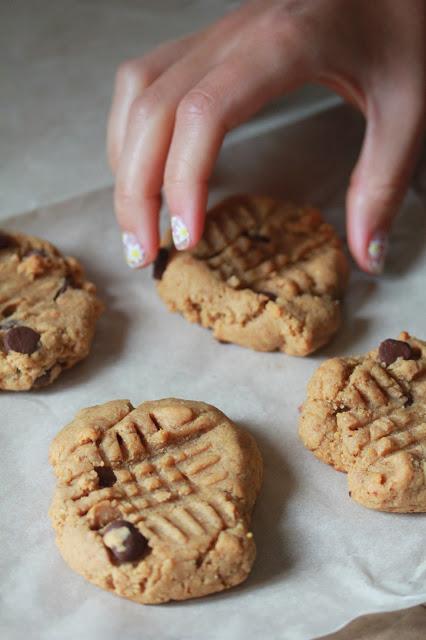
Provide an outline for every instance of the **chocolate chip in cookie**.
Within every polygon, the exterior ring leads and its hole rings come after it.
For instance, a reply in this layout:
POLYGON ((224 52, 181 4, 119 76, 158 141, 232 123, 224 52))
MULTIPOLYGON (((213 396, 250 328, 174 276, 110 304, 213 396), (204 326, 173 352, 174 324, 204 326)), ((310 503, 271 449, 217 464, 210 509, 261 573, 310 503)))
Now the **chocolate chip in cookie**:
POLYGON ((29 327, 23 326, 17 326, 8 330, 3 339, 4 346, 7 352, 13 351, 29 355, 36 351, 38 347, 40 338, 40 334, 29 327))
POLYGON ((1 313, 2 318, 8 318, 8 317, 13 315, 17 310, 18 306, 16 303, 12 303, 2 308, 1 313))
POLYGON ((0 233, 0 250, 2 249, 9 248, 12 244, 12 239, 7 235, 1 232, 0 233))
POLYGON ((380 362, 388 366, 400 358, 407 360, 413 359, 414 354, 410 345, 404 341, 393 339, 386 339, 380 344, 378 353, 380 362))
POLYGON ((103 534, 103 541, 105 545, 109 550, 112 555, 114 560, 119 564, 130 562, 134 562, 142 558, 148 548, 148 541, 132 523, 121 519, 117 519, 105 527, 103 534))
POLYGON ((164 247, 160 248, 157 256, 153 264, 153 278, 160 281, 167 266, 169 255, 169 249, 164 247))
POLYGON ((271 239, 267 236, 259 234, 252 234, 254 235, 249 235, 249 236, 253 241, 258 242, 268 243, 271 239))
POLYGON ((108 466, 95 466, 94 469, 98 476, 99 480, 99 486, 102 488, 108 487, 112 487, 116 483, 117 479, 112 468, 108 466))
POLYGON ((33 384, 33 387, 36 388, 42 387, 50 383, 51 378, 51 374, 52 368, 49 370, 37 377, 33 384))
POLYGON ((408 391, 405 392, 406 399, 404 407, 405 406, 411 406, 413 403, 413 398, 412 394, 408 391))

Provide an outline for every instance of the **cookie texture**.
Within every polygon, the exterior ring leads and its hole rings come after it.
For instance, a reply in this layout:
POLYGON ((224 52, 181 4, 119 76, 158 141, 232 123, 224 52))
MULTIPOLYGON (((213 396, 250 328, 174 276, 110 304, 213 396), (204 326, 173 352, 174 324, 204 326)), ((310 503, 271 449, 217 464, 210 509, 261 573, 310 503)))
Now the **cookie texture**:
POLYGON ((321 460, 348 474, 349 495, 360 504, 373 509, 392 512, 426 512, 426 343, 402 331, 398 340, 386 339, 378 348, 358 358, 334 358, 323 363, 314 374, 309 384, 307 398, 301 410, 299 432, 303 443, 321 460))
POLYGON ((82 267, 76 259, 62 256, 56 248, 46 241, 21 234, 0 232, 0 389, 20 391, 45 386, 56 379, 63 369, 69 368, 88 355, 97 320, 102 310, 102 305, 96 296, 96 287, 85 279, 82 267))
POLYGON ((82 410, 73 421, 58 434, 50 447, 50 460, 58 481, 50 512, 58 546, 65 561, 76 571, 95 584, 116 594, 143 603, 157 603, 203 596, 241 583, 249 573, 255 558, 255 544, 249 528, 251 512, 261 484, 262 464, 260 454, 253 438, 235 425, 221 412, 208 404, 171 398, 143 403, 135 408, 126 400, 114 401, 82 410))
POLYGON ((208 213, 203 239, 192 251, 180 252, 170 248, 167 263, 162 253, 160 269, 155 268, 158 292, 170 310, 182 313, 186 319, 211 329, 217 340, 234 343, 260 351, 280 350, 293 355, 306 355, 328 342, 340 325, 340 303, 348 278, 348 265, 333 227, 325 223, 319 211, 310 207, 301 208, 264 197, 234 196, 217 205, 208 213))

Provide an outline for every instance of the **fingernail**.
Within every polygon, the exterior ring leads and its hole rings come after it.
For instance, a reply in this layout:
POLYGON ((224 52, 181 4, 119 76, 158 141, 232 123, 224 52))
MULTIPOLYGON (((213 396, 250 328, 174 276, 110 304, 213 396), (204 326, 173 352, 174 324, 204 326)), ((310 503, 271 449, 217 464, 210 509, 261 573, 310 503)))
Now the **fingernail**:
POLYGON ((145 259, 145 253, 143 248, 134 234, 129 232, 124 232, 122 235, 122 240, 124 248, 125 256, 126 261, 129 267, 133 269, 143 266, 145 259))
POLYGON ((370 241, 368 248, 369 264, 371 272, 376 274, 380 274, 383 272, 388 244, 387 235, 385 232, 380 231, 375 234, 370 241))
POLYGON ((178 250, 183 250, 187 248, 190 242, 190 238, 188 229, 183 221, 180 217, 176 216, 172 216, 171 223, 173 239, 175 246, 178 250))

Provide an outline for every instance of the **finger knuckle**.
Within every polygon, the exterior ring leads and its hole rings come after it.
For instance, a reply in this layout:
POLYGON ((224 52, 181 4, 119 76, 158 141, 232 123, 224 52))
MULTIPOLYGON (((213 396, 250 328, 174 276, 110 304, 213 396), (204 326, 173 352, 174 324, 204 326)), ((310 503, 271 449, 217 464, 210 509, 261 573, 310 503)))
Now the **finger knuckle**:
POLYGON ((134 193, 126 184, 121 182, 117 182, 115 189, 114 196, 114 200, 115 210, 118 218, 122 220, 128 217, 129 211, 131 211, 135 204, 136 199, 134 193))
POLYGON ((211 92, 200 89, 193 89, 183 98, 178 107, 177 114, 178 118, 191 119, 200 117, 205 118, 210 116, 216 111, 216 101, 211 92))
POLYGON ((309 26, 311 21, 310 17, 306 11, 306 2, 301 2, 297 0, 291 2, 274 4, 270 9, 259 16, 256 26, 256 37, 266 42, 270 51, 274 51, 278 55, 288 55, 289 47, 293 50, 299 50, 301 45, 305 40, 309 31, 309 26))
POLYGON ((142 123, 147 121, 158 109, 161 102, 161 98, 156 91, 148 89, 144 93, 143 95, 137 97, 132 104, 130 114, 130 118, 133 123, 142 123))
POLYGON ((401 177, 395 177, 394 179, 386 181, 374 182, 370 184, 369 192, 369 196, 372 202, 384 209, 389 210, 393 208, 395 203, 398 199, 400 193, 403 186, 403 181, 401 177))
POLYGON ((147 87, 153 80, 153 74, 150 66, 144 59, 137 58, 124 61, 118 68, 116 75, 116 83, 118 87, 123 87, 136 82, 140 85, 142 89, 147 87))
POLYGON ((191 181, 188 177, 190 175, 192 180, 197 173, 197 166, 185 156, 181 155, 178 160, 172 164, 167 163, 164 175, 164 185, 166 192, 169 188, 178 187, 187 184, 191 181))

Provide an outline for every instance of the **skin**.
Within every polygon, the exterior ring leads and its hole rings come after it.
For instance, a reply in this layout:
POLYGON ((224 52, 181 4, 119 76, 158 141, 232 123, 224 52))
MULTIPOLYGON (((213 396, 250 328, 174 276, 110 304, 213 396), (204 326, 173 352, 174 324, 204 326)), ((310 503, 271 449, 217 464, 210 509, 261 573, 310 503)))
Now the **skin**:
POLYGON ((108 127, 108 157, 116 178, 115 205, 119 224, 123 231, 132 232, 144 251, 143 267, 156 258, 159 242, 158 221, 162 189, 172 216, 179 216, 189 231, 189 248, 198 243, 203 231, 209 179, 226 133, 252 116, 271 100, 308 82, 320 83, 334 90, 363 113, 367 122, 364 142, 347 191, 347 227, 349 247, 357 263, 365 271, 379 274, 384 264, 385 240, 413 172, 425 135, 426 59, 425 30, 426 0, 257 0, 246 3, 211 26, 184 39, 166 43, 142 58, 125 62, 118 70, 108 127))

